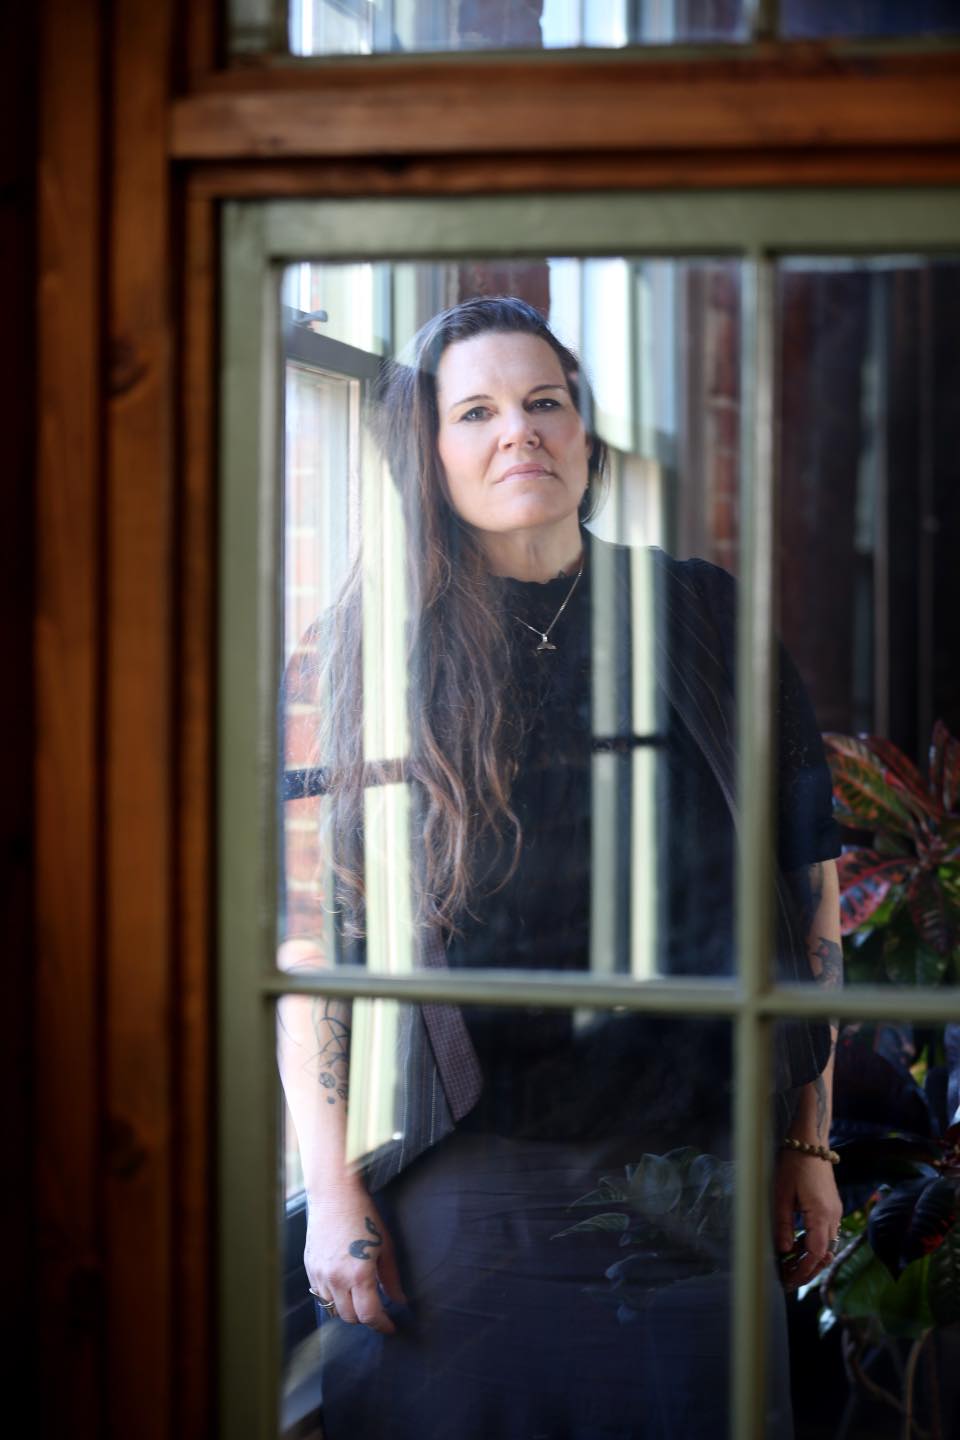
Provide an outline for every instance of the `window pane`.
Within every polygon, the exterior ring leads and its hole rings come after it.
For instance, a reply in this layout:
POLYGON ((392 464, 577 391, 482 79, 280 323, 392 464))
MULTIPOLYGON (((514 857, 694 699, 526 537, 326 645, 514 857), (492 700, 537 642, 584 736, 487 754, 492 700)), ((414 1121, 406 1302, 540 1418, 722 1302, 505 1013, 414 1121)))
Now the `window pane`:
MULTIPOLYGON (((301 1131, 311 1198, 308 1275, 302 1264, 307 1218, 302 1204, 284 1209, 284 1415, 286 1434, 321 1405, 325 1440, 443 1436, 647 1436, 650 1415, 669 1414, 672 1434, 723 1437, 727 1434, 734 1168, 731 1162, 731 1060, 729 1024, 590 1011, 466 1008, 458 1014, 481 1062, 483 1084, 472 1105, 456 1120, 437 1108, 422 1072, 432 1053, 421 1009, 357 1000, 350 1014, 349 1106, 325 1087, 328 1010, 321 1001, 289 997, 281 1002, 281 1066, 301 1131), (317 1314, 307 1283, 348 1315, 351 1302, 381 1325, 381 1305, 397 1333, 382 1338, 372 1328, 317 1314)), ((785 1311, 770 1242, 758 1237, 769 1256, 771 1362, 769 1436, 790 1433, 785 1311)))
POLYGON ((877 1440, 898 1440, 903 1432, 902 1408, 911 1410, 917 1430, 948 1436, 960 1425, 959 1395, 951 1372, 958 1293, 954 1267, 960 1239, 950 1208, 936 1220, 938 1198, 952 1198, 956 1139, 948 1134, 960 1097, 960 1032, 956 1025, 922 1026, 906 1022, 881 1024, 863 1021, 842 1026, 837 1054, 831 1144, 841 1160, 835 1171, 844 1211, 840 1254, 827 1283, 817 1285, 789 1303, 791 1352, 794 1375, 817 1373, 819 1384, 793 1387, 797 1440, 834 1432, 841 1413, 856 1417, 851 1433, 877 1440))
MULTIPOLYGON (((960 373, 955 337, 960 311, 960 264, 957 260, 892 257, 878 260, 792 259, 781 264, 779 280, 781 394, 780 595, 783 638, 828 736, 837 817, 843 826, 840 882, 844 897, 844 950, 847 982, 926 984, 957 983, 960 952, 960 867, 951 857, 959 802, 948 772, 960 718, 955 622, 960 596, 949 538, 956 514, 955 458, 960 437, 955 400, 960 373)), ((781 808, 804 809, 809 755, 787 734, 790 789, 783 790, 781 808)), ((808 879, 794 862, 799 891, 808 879)), ((783 678, 788 688, 797 682, 792 669, 783 678)), ((818 931, 812 942, 833 947, 818 931)))
POLYGON ((956 35, 960 32, 960 7, 955 0, 780 0, 781 30, 786 37, 831 36, 872 37, 956 35))
MULTIPOLYGON (((735 692, 740 426, 740 268, 738 262, 560 258, 541 261, 362 266, 370 293, 360 304, 355 266, 293 267, 283 293, 311 309, 287 312, 282 836, 281 964, 356 964, 397 973, 432 964, 659 979, 735 973, 736 696, 735 692), (378 351, 328 338, 322 316, 366 311, 378 351), (438 324, 446 337, 472 325, 483 333, 450 343, 426 338, 438 324), (548 536, 550 554, 526 543, 528 528, 548 536)), ((821 770, 818 809, 790 819, 792 852, 812 863, 832 825, 826 768, 821 770)), ((781 721, 819 734, 799 694, 781 721)))
POLYGON ((233 0, 231 7, 231 38, 234 51, 287 48, 294 55, 372 54, 435 51, 519 50, 582 47, 618 48, 629 45, 703 41, 745 41, 748 21, 743 0, 602 0, 528 0, 513 5, 499 0, 292 0, 286 12, 268 0, 233 0))

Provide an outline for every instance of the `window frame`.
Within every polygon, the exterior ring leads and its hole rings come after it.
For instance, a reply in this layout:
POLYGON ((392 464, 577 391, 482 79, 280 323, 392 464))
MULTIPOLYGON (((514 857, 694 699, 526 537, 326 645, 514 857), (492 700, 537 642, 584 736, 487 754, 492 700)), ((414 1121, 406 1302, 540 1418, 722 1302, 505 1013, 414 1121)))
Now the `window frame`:
POLYGON ((36 304, 37 404, 33 743, 22 759, 34 772, 32 1008, 24 1073, 38 1135, 31 1185, 38 1238, 36 1293, 24 1298, 46 1320, 36 1344, 38 1426, 44 1434, 138 1433, 151 1440, 216 1432, 216 1161, 212 1149, 217 1101, 215 771, 218 404, 220 373, 219 207, 229 199, 495 195, 714 187, 907 186, 960 183, 959 55, 925 43, 766 42, 748 52, 436 56, 292 65, 275 56, 225 63, 224 0, 116 0, 110 7, 40 0, 16 56, 25 74, 37 67, 36 304), (445 133, 454 99, 474 131, 466 142, 445 133), (736 135, 716 123, 720 113, 741 117, 736 135), (534 98, 538 129, 517 122, 534 98))
POLYGON ((476 198, 229 203, 223 213, 224 352, 229 358, 222 403, 219 797, 219 926, 222 964, 220 1086, 224 1099, 220 1153, 222 1376, 221 1406, 227 1434, 271 1438, 279 1390, 277 1179, 263 1157, 278 1154, 273 1005, 285 993, 566 1006, 578 1005, 730 1017, 735 1029, 734 1155, 739 1173, 756 1179, 737 1188, 734 1233, 734 1378, 731 1434, 761 1435, 764 1272, 755 1238, 766 1226, 764 1184, 770 1160, 760 1097, 766 1093, 772 1022, 781 1016, 941 1019, 951 1000, 960 1007, 960 986, 927 994, 906 988, 857 987, 840 996, 772 984, 765 972, 770 916, 775 481, 774 470, 774 282, 778 255, 960 252, 960 192, 943 188, 898 192, 744 191, 476 198), (741 665, 738 752, 752 754, 751 786, 741 800, 741 844, 738 858, 739 972, 735 981, 637 983, 628 979, 493 972, 424 972, 400 976, 326 972, 293 980, 274 968, 277 631, 274 564, 279 553, 280 267, 291 260, 438 259, 543 253, 543 235, 563 234, 565 254, 738 255, 743 263, 743 384, 741 595, 738 642, 741 665), (255 1258, 240 1270, 229 1262, 238 1254, 255 1258), (254 774, 254 787, 230 783, 254 774))

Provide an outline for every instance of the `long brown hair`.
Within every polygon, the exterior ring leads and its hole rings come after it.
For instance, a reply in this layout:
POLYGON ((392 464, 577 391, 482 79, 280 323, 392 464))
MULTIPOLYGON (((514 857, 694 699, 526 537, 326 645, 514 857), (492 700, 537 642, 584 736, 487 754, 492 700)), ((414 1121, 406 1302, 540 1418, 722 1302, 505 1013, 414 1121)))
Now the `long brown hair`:
MULTIPOLYGON (((545 341, 558 357, 571 397, 591 435, 592 398, 575 355, 557 339, 538 310, 514 297, 470 299, 431 318, 412 340, 408 358, 385 364, 369 420, 402 499, 407 540, 410 629, 408 639, 410 753, 401 767, 414 796, 419 921, 453 933, 482 882, 472 863, 478 839, 489 831, 518 855, 522 831, 509 803, 521 731, 505 659, 509 650, 499 600, 478 541, 447 502, 437 447, 438 419, 436 377, 440 357, 451 344, 489 332, 531 334, 545 341)), ((362 611, 357 569, 329 619, 324 641, 317 755, 324 767, 333 866, 338 888, 336 902, 346 934, 363 934, 363 875, 362 830, 364 787, 372 780, 363 758, 362 611)), ((596 511, 606 463, 605 445, 592 435, 587 487, 579 511, 583 521, 596 511)))

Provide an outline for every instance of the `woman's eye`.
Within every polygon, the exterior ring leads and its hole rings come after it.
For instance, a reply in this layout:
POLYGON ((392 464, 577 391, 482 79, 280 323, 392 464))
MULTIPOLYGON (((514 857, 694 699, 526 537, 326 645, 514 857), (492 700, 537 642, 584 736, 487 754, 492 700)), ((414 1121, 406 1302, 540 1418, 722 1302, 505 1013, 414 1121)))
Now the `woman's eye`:
POLYGON ((475 421, 485 419, 489 413, 487 407, 483 406, 474 406, 460 417, 462 421, 475 421))
POLYGON ((529 409, 533 410, 544 409, 552 409, 559 408, 559 401, 550 397, 541 397, 531 402, 529 409))

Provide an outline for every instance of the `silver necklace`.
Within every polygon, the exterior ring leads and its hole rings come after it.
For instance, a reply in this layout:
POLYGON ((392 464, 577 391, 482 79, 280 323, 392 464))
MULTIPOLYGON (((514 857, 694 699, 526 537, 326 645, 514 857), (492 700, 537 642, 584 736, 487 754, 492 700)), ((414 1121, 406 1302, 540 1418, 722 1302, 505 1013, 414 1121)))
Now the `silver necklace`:
POLYGON ((580 566, 567 594, 549 625, 543 631, 529 624, 519 616, 513 615, 515 620, 533 633, 540 637, 540 644, 535 648, 535 653, 554 652, 558 649, 555 644, 551 643, 549 637, 554 627, 566 608, 578 584, 584 570, 584 558, 581 557, 580 566))

